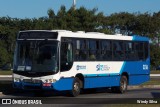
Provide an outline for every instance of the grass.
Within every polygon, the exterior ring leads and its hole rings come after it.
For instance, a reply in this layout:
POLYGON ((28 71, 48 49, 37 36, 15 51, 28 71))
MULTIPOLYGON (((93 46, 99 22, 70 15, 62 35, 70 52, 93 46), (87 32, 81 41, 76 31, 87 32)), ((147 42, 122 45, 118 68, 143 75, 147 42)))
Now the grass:
POLYGON ((5 70, 0 70, 0 75, 12 75, 12 71, 8 70, 3 71, 5 70))
POLYGON ((155 79, 151 79, 151 80, 140 85, 143 85, 141 86, 148 85, 160 85, 160 81, 155 79))
POLYGON ((153 70, 149 73, 152 74, 160 74, 160 70, 153 70))

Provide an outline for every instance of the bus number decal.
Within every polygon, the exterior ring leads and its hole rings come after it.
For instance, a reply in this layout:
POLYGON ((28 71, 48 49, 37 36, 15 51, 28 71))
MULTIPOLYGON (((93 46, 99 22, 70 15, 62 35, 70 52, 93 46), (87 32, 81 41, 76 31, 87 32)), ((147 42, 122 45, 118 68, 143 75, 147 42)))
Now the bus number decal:
POLYGON ((148 70, 148 65, 143 65, 143 70, 148 70))

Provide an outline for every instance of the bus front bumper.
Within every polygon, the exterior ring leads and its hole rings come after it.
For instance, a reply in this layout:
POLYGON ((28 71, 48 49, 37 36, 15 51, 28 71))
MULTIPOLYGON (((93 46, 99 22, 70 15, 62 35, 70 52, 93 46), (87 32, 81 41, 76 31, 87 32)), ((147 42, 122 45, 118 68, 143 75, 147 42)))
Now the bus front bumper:
POLYGON ((72 89, 73 79, 74 78, 64 78, 62 79, 61 79, 53 83, 45 83, 41 82, 37 83, 29 83, 21 81, 17 82, 13 82, 13 88, 15 88, 25 90, 55 90, 59 91, 70 90, 72 89))

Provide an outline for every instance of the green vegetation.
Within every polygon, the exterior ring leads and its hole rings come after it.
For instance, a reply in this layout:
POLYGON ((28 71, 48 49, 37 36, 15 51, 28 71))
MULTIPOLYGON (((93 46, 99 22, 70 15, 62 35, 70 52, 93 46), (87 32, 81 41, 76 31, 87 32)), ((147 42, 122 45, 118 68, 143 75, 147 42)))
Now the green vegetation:
POLYGON ((12 75, 12 71, 4 71, 0 70, 0 75, 12 75))
POLYGON ((160 74, 160 70, 153 70, 149 73, 152 74, 160 74))
POLYGON ((102 32, 108 34, 114 34, 119 32, 120 33, 128 35, 135 34, 144 36, 144 35, 152 39, 154 41, 152 42, 150 55, 151 53, 151 64, 152 68, 156 67, 156 66, 160 65, 160 49, 159 45, 160 41, 160 11, 152 14, 148 13, 140 14, 142 13, 128 13, 124 12, 112 14, 110 16, 106 16, 101 12, 97 12, 98 9, 87 10, 86 8, 82 7, 78 9, 71 8, 68 10, 66 10, 65 6, 61 6, 61 7, 56 15, 54 12, 55 11, 51 9, 47 10, 48 16, 37 18, 27 19, 29 18, 23 19, 13 18, 6 16, 8 17, 0 17, 0 67, 9 62, 9 63, 13 61, 13 56, 16 38, 18 31, 23 30, 43 30, 60 29, 64 29, 74 31, 98 32, 102 32))
POLYGON ((160 82, 156 79, 151 79, 151 80, 142 84, 141 85, 141 86, 152 85, 160 85, 160 82))

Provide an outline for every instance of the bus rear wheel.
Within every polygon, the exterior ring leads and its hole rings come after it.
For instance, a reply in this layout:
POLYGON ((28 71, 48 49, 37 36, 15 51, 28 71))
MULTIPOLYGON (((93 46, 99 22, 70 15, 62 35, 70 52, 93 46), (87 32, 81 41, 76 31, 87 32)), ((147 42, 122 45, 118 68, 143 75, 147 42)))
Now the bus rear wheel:
POLYGON ((120 86, 116 87, 111 87, 111 91, 114 92, 118 93, 122 93, 122 94, 126 92, 127 91, 128 81, 127 77, 123 75, 122 74, 120 81, 120 86))
POLYGON ((128 81, 127 77, 123 75, 122 74, 120 81, 120 85, 118 89, 119 93, 123 93, 122 94, 126 92, 127 91, 128 81))
POLYGON ((70 95, 73 97, 75 97, 79 95, 80 93, 80 82, 79 78, 76 77, 73 82, 72 91, 71 89, 70 95))

